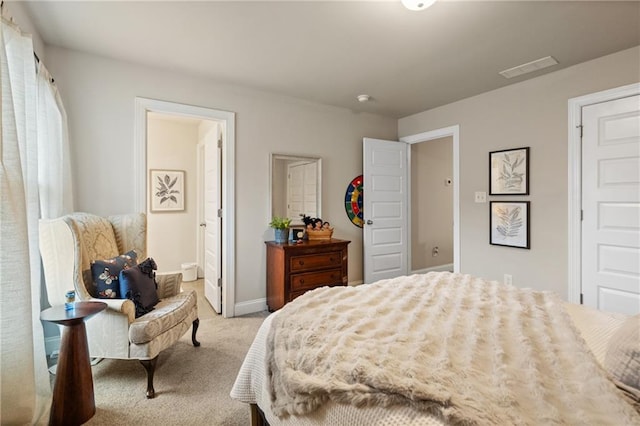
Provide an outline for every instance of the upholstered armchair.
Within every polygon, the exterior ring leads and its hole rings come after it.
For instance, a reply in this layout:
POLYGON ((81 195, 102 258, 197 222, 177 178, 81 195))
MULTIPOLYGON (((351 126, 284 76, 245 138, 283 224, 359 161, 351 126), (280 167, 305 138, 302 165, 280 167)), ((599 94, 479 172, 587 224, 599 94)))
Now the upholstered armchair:
POLYGON ((142 214, 119 215, 106 218, 86 213, 73 213, 57 219, 40 221, 40 250, 43 262, 48 298, 51 305, 63 304, 66 291, 73 288, 76 292, 76 300, 96 300, 106 303, 109 307, 86 323, 87 337, 90 357, 101 358, 138 359, 147 371, 147 398, 154 398, 153 378, 157 359, 160 352, 174 343, 192 326, 192 345, 200 346, 195 336, 199 325, 196 291, 181 291, 182 274, 158 274, 156 278, 159 301, 151 312, 135 318, 135 305, 130 299, 96 299, 97 291, 91 273, 91 261, 109 259, 135 249, 139 263, 146 258, 146 216, 142 214))

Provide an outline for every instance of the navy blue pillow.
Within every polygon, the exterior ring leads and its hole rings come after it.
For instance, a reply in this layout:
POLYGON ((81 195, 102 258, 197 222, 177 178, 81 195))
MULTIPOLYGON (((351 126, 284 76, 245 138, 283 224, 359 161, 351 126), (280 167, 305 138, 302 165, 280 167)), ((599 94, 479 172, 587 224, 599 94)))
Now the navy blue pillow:
POLYGON ((137 256, 136 252, 132 250, 122 255, 109 259, 91 261, 91 272, 93 280, 96 286, 96 296, 99 298, 110 298, 115 299, 124 297, 119 292, 119 275, 122 270, 135 266, 137 262, 137 256))
POLYGON ((134 302, 136 308, 135 317, 137 318, 153 310, 153 308, 159 301, 157 293, 157 284, 155 280, 155 271, 157 268, 155 261, 150 257, 136 266, 122 270, 119 277, 120 293, 124 298, 128 298, 134 302))

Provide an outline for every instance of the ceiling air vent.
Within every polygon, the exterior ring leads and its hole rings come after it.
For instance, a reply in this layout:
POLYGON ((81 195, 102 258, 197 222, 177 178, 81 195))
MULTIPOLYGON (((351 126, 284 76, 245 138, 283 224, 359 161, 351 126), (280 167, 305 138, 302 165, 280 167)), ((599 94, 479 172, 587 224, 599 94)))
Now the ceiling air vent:
POLYGON ((535 71, 558 64, 558 61, 551 56, 549 56, 539 59, 514 67, 499 72, 499 74, 508 79, 535 71))

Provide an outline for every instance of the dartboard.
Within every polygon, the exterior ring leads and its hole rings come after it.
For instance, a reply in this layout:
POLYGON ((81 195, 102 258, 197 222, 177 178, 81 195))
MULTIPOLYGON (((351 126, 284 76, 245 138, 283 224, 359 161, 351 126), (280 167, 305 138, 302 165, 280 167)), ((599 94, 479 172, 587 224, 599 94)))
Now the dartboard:
POLYGON ((363 177, 360 175, 353 179, 348 186, 345 195, 345 207, 347 215, 354 225, 359 227, 363 227, 363 212, 362 208, 363 204, 363 190, 362 186, 363 182, 363 177))

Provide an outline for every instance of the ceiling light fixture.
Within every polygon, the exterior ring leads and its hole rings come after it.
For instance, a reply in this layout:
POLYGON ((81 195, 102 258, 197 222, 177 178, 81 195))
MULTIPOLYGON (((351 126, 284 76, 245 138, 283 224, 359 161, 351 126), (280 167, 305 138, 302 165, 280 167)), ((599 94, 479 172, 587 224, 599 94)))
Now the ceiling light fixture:
POLYGON ((362 94, 357 96, 357 100, 362 103, 364 103, 370 101, 371 97, 369 95, 365 94, 362 94))
POLYGON ((409 10, 418 11, 426 9, 431 6, 437 1, 435 0, 401 0, 402 4, 409 10))

